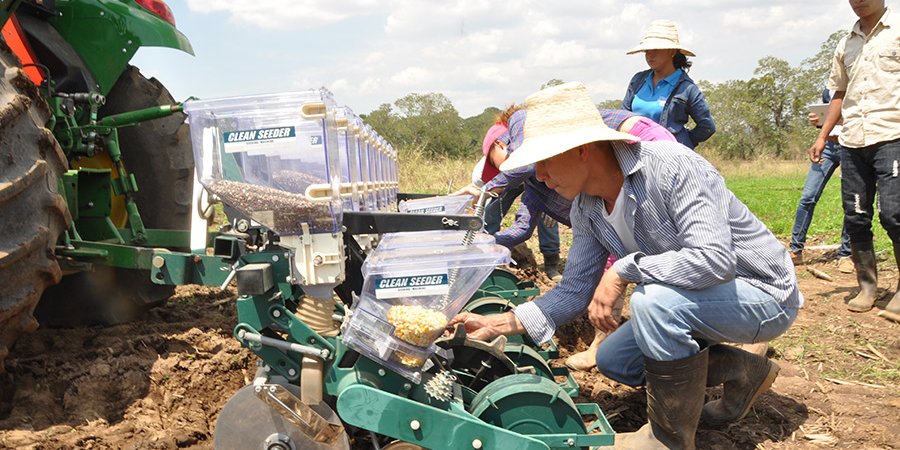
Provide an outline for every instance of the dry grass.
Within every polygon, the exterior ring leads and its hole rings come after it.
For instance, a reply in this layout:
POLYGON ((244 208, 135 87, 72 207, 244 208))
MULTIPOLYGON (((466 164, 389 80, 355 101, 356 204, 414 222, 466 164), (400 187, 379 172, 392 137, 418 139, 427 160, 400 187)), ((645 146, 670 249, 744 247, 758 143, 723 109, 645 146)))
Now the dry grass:
MULTIPOLYGON (((789 177, 805 177, 810 163, 806 160, 786 160, 762 158, 754 161, 743 161, 710 159, 711 162, 727 180, 735 177, 748 178, 789 177)), ((803 188, 801 184, 798 188, 803 188)))
POLYGON ((453 159, 445 157, 433 158, 428 157, 421 149, 413 148, 401 148, 399 152, 400 170, 400 191, 406 193, 431 193, 439 195, 443 195, 460 188, 470 183, 472 169, 478 160, 473 156, 472 160, 453 159))

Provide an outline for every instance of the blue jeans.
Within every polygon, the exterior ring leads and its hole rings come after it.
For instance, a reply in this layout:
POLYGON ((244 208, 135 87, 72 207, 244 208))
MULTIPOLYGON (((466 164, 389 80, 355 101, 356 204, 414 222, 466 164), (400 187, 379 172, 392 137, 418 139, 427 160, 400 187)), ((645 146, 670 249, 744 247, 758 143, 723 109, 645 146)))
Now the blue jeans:
POLYGON ((878 195, 878 206, 880 223, 894 243, 900 242, 900 139, 861 148, 846 149, 842 162, 842 198, 848 231, 852 243, 864 243, 872 241, 871 222, 874 214, 873 207, 876 191, 878 195))
POLYGON ((597 351, 597 368, 604 375, 625 385, 638 386, 644 384, 644 356, 659 361, 672 361, 686 358, 700 352, 699 338, 710 344, 720 342, 748 343, 769 341, 785 332, 796 318, 797 309, 783 307, 771 296, 742 280, 735 280, 703 290, 688 290, 662 284, 649 284, 636 287, 631 297, 631 319, 604 339, 597 351))
POLYGON ((485 231, 492 235, 500 231, 501 223, 503 218, 507 213, 516 199, 524 190, 524 184, 514 188, 505 190, 500 196, 492 200, 486 205, 484 215, 485 227, 485 231))
POLYGON ((544 224, 543 217, 539 222, 537 227, 538 231, 539 245, 540 250, 543 255, 551 255, 560 253, 560 247, 559 226, 557 222, 553 222, 552 226, 548 227, 544 224))
MULTIPOLYGON (((492 200, 485 208, 485 231, 493 235, 500 231, 502 219, 508 212, 515 200, 524 190, 524 184, 518 187, 506 190, 497 198, 492 200)), ((542 220, 538 219, 537 225, 540 251, 545 255, 554 255, 560 253, 560 240, 558 226, 558 222, 549 227, 545 226, 542 220)), ((528 231, 528 238, 532 231, 528 231)))
MULTIPOLYGON (((803 250, 805 243, 809 226, 812 220, 815 207, 835 170, 840 164, 841 156, 844 151, 840 145, 828 141, 821 156, 823 160, 820 164, 812 163, 810 166, 796 212, 791 238, 790 247, 790 252, 799 252, 803 250)), ((841 234, 841 246, 838 250, 837 257, 850 256, 850 240, 847 231, 846 223, 843 223, 841 234)))

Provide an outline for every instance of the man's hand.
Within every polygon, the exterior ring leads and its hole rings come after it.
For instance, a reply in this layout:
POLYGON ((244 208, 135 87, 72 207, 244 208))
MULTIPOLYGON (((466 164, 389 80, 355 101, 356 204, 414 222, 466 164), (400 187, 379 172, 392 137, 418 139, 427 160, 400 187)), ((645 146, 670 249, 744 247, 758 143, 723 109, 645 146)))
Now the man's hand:
POLYGON ((614 331, 619 325, 613 314, 613 309, 618 298, 624 293, 628 283, 620 278, 613 267, 605 271, 596 289, 592 300, 588 307, 588 317, 590 321, 595 328, 608 333, 614 331))
POLYGON ((492 340, 499 335, 520 334, 524 332, 524 328, 512 312, 486 316, 468 312, 462 312, 454 317, 446 326, 451 329, 456 325, 460 323, 464 324, 467 335, 467 338, 488 341, 492 340))
POLYGON ((826 140, 819 136, 809 150, 809 158, 812 163, 820 164, 823 160, 821 156, 826 144, 826 140))
POLYGON ((469 195, 476 198, 480 197, 481 189, 477 187, 472 184, 466 186, 448 195, 469 195))
POLYGON ((818 115, 815 113, 812 112, 808 113, 808 119, 809 123, 813 126, 818 127, 820 126, 820 119, 818 115))

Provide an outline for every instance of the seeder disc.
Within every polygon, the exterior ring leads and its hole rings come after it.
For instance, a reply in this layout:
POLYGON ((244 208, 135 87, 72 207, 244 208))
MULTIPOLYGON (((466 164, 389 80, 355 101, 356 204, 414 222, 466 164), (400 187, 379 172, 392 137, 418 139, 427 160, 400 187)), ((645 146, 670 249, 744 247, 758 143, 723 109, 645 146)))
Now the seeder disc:
MULTIPOLYGON (((332 430, 327 430, 323 433, 315 433, 319 437, 307 435, 291 422, 283 412, 267 404, 256 391, 256 386, 249 385, 242 388, 229 399, 219 416, 214 431, 214 445, 216 450, 233 450, 254 449, 279 450, 350 450, 349 441, 346 433, 342 431, 336 436, 330 434, 332 430), (328 436, 327 440, 321 437, 328 436)), ((333 427, 342 426, 340 420, 332 409, 323 403, 309 408, 333 427)))

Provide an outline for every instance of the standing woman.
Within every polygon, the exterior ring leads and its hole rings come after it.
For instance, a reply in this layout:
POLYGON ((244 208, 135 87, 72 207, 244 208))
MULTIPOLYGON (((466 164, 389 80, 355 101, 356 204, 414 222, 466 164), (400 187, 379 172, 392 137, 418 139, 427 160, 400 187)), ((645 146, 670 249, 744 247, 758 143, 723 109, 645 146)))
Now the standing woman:
POLYGON ((687 56, 694 57, 694 53, 680 45, 676 25, 671 20, 654 20, 638 46, 625 53, 630 54, 644 52, 646 61, 650 69, 636 74, 630 82, 622 104, 622 108, 654 120, 669 130, 680 143, 692 149, 713 135, 715 126, 708 107, 701 91, 687 73, 692 63, 687 60, 687 56), (693 129, 686 128, 689 116, 696 125, 693 129))

